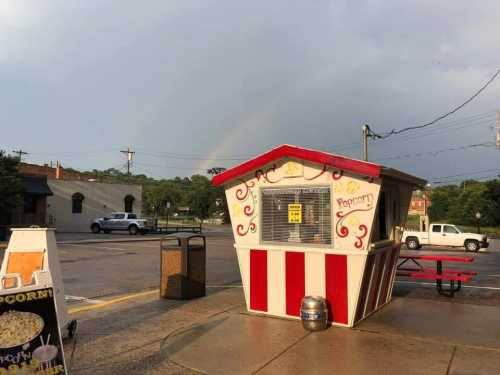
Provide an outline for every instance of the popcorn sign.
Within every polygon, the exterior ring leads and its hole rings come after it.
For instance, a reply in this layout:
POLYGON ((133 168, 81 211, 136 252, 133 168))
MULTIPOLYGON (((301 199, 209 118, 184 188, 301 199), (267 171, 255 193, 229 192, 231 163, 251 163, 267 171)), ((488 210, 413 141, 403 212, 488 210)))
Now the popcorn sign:
POLYGON ((42 289, 13 293, 0 296, 0 375, 50 375, 67 374, 63 349, 56 311, 53 288, 43 288, 42 289))

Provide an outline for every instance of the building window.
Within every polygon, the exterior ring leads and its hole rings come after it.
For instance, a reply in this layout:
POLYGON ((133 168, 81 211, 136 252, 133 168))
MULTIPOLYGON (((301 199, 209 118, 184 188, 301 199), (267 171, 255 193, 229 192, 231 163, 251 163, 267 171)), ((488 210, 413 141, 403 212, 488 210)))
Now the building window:
POLYGON ((37 212, 37 196, 35 195, 29 194, 25 194, 24 199, 24 213, 27 214, 36 214, 37 212))
POLYGON ((331 244, 331 212, 330 189, 327 187, 313 187, 305 188, 290 188, 262 189, 262 240, 272 242, 284 242, 324 244, 331 244))
POLYGON ((128 213, 132 213, 133 211, 133 204, 135 200, 135 198, 131 195, 127 195, 124 199, 124 211, 128 213))
POLYGON ((80 193, 74 193, 72 197, 72 213, 77 214, 78 214, 82 213, 84 196, 80 193))

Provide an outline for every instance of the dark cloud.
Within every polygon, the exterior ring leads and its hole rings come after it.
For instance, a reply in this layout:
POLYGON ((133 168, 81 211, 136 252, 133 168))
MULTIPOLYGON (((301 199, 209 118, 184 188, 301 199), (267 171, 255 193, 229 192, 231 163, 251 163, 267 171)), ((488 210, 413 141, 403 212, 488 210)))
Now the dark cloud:
MULTIPOLYGON (((37 161, 61 159, 65 164, 81 168, 102 168, 120 165, 123 156, 117 151, 126 145, 151 153, 192 154, 211 158, 253 155, 281 143, 291 143, 360 157, 361 125, 366 121, 379 132, 428 121, 465 100, 499 68, 500 53, 496 36, 500 4, 495 1, 484 1, 471 7, 470 2, 424 1, 407 4, 399 1, 329 2, 251 1, 205 1, 197 3, 182 1, 156 1, 44 2, 43 6, 34 2, 11 1, 9 6, 0 9, 0 121, 2 128, 2 147, 8 149, 21 147, 32 152, 31 159, 37 161)), ((393 138, 386 142, 373 142, 370 151, 374 159, 433 150, 493 139, 492 126, 500 92, 500 82, 495 82, 478 100, 437 128, 449 126, 448 131, 435 132, 427 130, 393 138), (488 114, 480 121, 451 122, 480 113, 488 114)), ((393 166, 426 177, 448 175, 498 165, 499 150, 488 148, 456 151, 430 156, 385 160, 393 166)), ((154 157, 137 151, 137 169, 159 177, 192 173, 188 169, 161 169, 158 165, 200 168, 234 162, 185 160, 154 157)))

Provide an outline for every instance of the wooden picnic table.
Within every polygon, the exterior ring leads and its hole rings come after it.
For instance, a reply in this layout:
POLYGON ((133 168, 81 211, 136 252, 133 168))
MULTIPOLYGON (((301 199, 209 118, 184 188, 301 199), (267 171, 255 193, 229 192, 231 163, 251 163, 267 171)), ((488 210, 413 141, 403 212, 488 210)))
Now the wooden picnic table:
POLYGON ((460 291, 462 283, 470 281, 478 273, 467 271, 459 270, 443 269, 443 263, 473 263, 474 257, 463 257, 432 255, 400 255, 401 262, 397 265, 397 275, 417 279, 435 280, 438 293, 447 296, 453 297, 456 292, 460 291), (425 267, 420 263, 424 261, 436 262, 435 269, 425 267), (442 283, 443 280, 450 282, 450 288, 444 289, 442 283), (408 263, 413 263, 413 267, 403 267, 408 263))

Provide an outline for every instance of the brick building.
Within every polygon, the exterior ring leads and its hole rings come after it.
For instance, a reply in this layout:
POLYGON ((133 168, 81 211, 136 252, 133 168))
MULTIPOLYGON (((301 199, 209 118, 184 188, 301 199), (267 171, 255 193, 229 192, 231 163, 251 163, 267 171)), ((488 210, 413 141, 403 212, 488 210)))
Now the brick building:
POLYGON ((97 181, 96 176, 90 173, 83 173, 70 169, 64 169, 58 161, 55 167, 24 163, 20 163, 19 168, 24 190, 24 204, 14 211, 7 225, 11 227, 24 227, 32 225, 56 227, 58 231, 89 232, 90 222, 97 217, 103 216, 114 211, 136 212, 140 215, 142 210, 142 186, 138 185, 97 181))
POLYGON ((411 215, 416 215, 423 216, 427 215, 427 210, 431 204, 430 197, 430 191, 425 191, 417 190, 413 192, 410 204, 408 213, 411 215))

